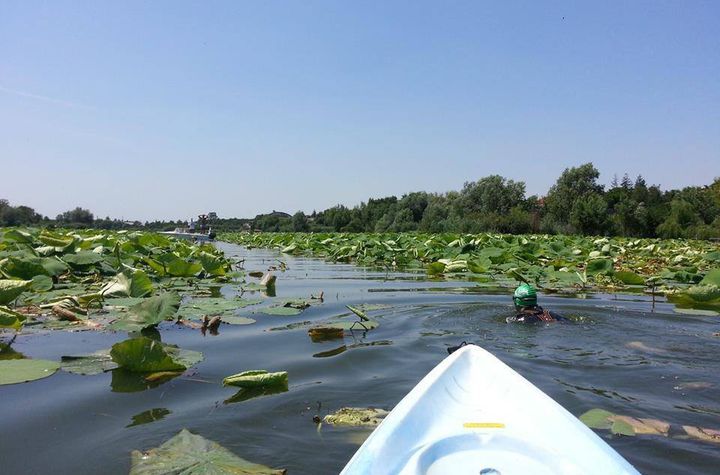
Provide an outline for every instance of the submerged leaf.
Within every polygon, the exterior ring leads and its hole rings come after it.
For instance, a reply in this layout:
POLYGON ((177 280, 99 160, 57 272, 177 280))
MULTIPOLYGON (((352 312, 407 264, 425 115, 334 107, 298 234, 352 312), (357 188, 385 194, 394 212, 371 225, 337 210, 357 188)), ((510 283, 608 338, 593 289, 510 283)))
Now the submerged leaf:
POLYGON ((251 399, 264 396, 282 393, 288 391, 287 385, 276 385, 272 386, 266 386, 242 388, 235 394, 231 397, 223 401, 224 404, 229 404, 241 402, 251 399))
POLYGON ((237 456, 217 443, 183 429, 182 431, 158 447, 145 452, 133 451, 130 475, 191 474, 212 474, 229 473, 243 475, 285 475, 285 470, 274 469, 250 462, 237 456))
POLYGON ((0 385, 14 384, 32 381, 48 377, 54 374, 59 369, 60 364, 53 361, 38 359, 12 359, 10 360, 0 360, 0 385))

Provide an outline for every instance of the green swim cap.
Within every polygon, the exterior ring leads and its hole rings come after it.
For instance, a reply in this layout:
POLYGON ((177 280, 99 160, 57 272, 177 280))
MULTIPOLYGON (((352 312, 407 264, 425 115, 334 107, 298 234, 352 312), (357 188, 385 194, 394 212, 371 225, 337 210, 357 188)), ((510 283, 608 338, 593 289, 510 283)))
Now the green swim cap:
POLYGON ((516 288, 513 296, 513 300, 516 307, 524 307, 533 306, 537 305, 537 294, 535 289, 531 285, 527 284, 522 284, 516 288))

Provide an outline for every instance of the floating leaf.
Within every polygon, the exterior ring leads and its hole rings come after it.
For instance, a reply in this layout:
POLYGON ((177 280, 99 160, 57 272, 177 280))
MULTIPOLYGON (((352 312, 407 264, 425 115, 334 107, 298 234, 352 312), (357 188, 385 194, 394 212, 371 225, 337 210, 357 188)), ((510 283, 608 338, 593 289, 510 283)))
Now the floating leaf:
POLYGON ((110 352, 113 361, 117 363, 123 369, 134 372, 148 372, 171 371, 185 370, 187 367, 174 359, 163 344, 147 337, 138 337, 114 344, 110 352))
POLYGON ((375 408, 367 408, 345 407, 332 414, 324 416, 323 422, 335 425, 362 426, 377 426, 388 413, 388 411, 375 408))
POLYGON ((312 356, 316 358, 322 358, 335 356, 344 353, 349 348, 345 345, 341 345, 341 346, 333 349, 320 352, 313 354, 312 356))
POLYGON ((286 371, 270 373, 265 370, 249 370, 224 378, 223 383, 222 384, 247 388, 269 386, 287 386, 288 382, 288 374, 286 371))
POLYGON ((66 372, 84 375, 94 375, 103 373, 117 368, 118 364, 112 360, 109 350, 102 350, 90 355, 78 356, 63 356, 61 359, 61 369, 66 372))
POLYGON ((611 432, 617 435, 634 436, 635 432, 632 425, 625 421, 624 420, 616 419, 612 424, 610 428, 611 432))
POLYGON ((613 261, 610 259, 593 259, 587 263, 586 270, 588 275, 602 274, 606 274, 608 275, 613 273, 613 261))
POLYGON ((33 291, 38 292, 43 292, 51 290, 53 287, 53 283, 52 278, 46 275, 37 275, 32 278, 32 282, 31 286, 33 291))
POLYGON ((627 271, 619 271, 614 274, 614 277, 620 281, 625 284, 632 285, 642 285, 645 283, 645 279, 641 276, 633 272, 627 271))
POLYGON ((245 325, 252 324, 256 322, 256 320, 247 317, 235 316, 223 316, 222 319, 223 322, 235 325, 245 325))
POLYGON ((26 316, 18 312, 16 312, 4 306, 0 306, 0 328, 9 328, 17 330, 20 329, 26 320, 26 316))
POLYGON ((0 305, 4 305, 13 301, 23 292, 31 286, 32 282, 31 280, 14 280, 0 279, 0 305))
POLYGON ((125 271, 119 274, 99 291, 105 298, 114 297, 144 297, 153 293, 154 289, 151 280, 144 271, 140 270, 134 271, 125 271))
POLYGON ((68 254, 63 256, 62 260, 69 265, 74 268, 82 268, 94 265, 99 263, 104 260, 101 254, 91 251, 83 250, 73 254, 68 254))
POLYGON ((53 361, 38 359, 13 359, 9 360, 0 360, 0 385, 4 385, 20 383, 32 381, 48 377, 54 374, 59 369, 60 364, 53 361))
POLYGON ((283 305, 276 305, 258 310, 261 312, 269 315, 280 316, 292 316, 299 315, 302 311, 302 309, 287 306, 283 305))
POLYGON ((177 312, 180 305, 180 297, 175 293, 165 293, 160 295, 148 298, 140 303, 129 308, 128 314, 123 316, 110 326, 116 330, 134 331, 157 324, 172 317, 177 312))
POLYGON ((235 314, 238 309, 257 304, 262 300, 250 300, 237 298, 229 299, 221 297, 195 298, 189 302, 181 306, 178 313, 181 318, 194 319, 199 319, 205 315, 212 316, 219 315, 223 317, 223 321, 226 321, 226 316, 235 314))
POLYGON ((704 277, 700 283, 702 285, 714 285, 720 287, 720 269, 714 269, 707 272, 704 277))
POLYGON ((689 436, 696 439, 704 441, 716 443, 720 444, 720 430, 711 429, 692 426, 686 425, 681 426, 689 436))
POLYGON ((615 414, 602 409, 596 408, 588 411, 580 416, 579 420, 591 428, 596 429, 610 429, 612 425, 612 421, 609 419, 615 414))
POLYGON ((191 277, 197 275, 203 268, 201 263, 195 262, 190 262, 180 258, 175 258, 167 264, 165 270, 170 275, 180 277, 191 277))
POLYGON ((285 475, 285 470, 272 469, 265 466, 253 463, 239 457, 215 442, 206 439, 184 429, 159 447, 145 452, 133 451, 130 475, 188 474, 213 474, 230 473, 248 475, 285 475))
MULTIPOLYGON (((618 415, 614 415, 609 418, 614 423, 610 430, 614 433, 619 433, 615 431, 615 424, 624 423, 631 427, 633 433, 631 434, 621 433, 621 435, 633 435, 637 434, 654 435, 660 435, 667 436, 669 431, 670 425, 669 423, 655 419, 639 418, 635 418, 628 416, 618 415)), ((619 429, 627 429, 622 426, 618 426, 619 429)))

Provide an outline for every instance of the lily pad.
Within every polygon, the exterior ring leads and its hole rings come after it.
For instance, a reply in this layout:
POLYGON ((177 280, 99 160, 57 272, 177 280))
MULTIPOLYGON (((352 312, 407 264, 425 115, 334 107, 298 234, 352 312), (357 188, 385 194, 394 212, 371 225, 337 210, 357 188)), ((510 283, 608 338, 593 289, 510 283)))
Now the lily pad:
POLYGON ((589 427, 595 429, 610 429, 612 422, 609 418, 615 415, 608 411, 598 408, 594 408, 579 416, 579 420, 589 427))
POLYGON ((0 328, 9 328, 17 330, 21 328, 26 320, 26 316, 9 308, 4 306, 0 306, 0 328))
POLYGON ((226 316, 234 314, 238 309, 257 304, 262 300, 252 300, 237 298, 229 299, 220 297, 216 298, 210 298, 194 298, 189 302, 181 306, 178 313, 180 317, 188 319, 199 319, 205 315, 212 316, 219 315, 223 317, 223 321, 226 321, 226 316))
POLYGON ((170 318, 177 312, 180 305, 180 297, 175 293, 165 293, 160 295, 145 299, 144 301, 129 308, 128 314, 123 316, 111 325, 111 328, 116 330, 133 331, 139 330, 146 327, 156 325, 161 322, 170 318))
POLYGON ((324 416, 324 422, 334 425, 357 426, 377 426, 388 413, 388 411, 376 408, 367 408, 345 407, 332 414, 324 416))
POLYGON ((125 271, 119 274, 101 289, 100 293, 105 297, 144 297, 153 293, 154 289, 151 280, 144 271, 140 270, 133 271, 125 271))
POLYGON ((223 316, 222 319, 223 322, 235 325, 245 325, 252 324, 256 322, 256 320, 247 317, 235 316, 223 316))
POLYGON ((130 475, 155 475, 172 473, 179 474, 213 474, 230 473, 248 475, 284 475, 287 471, 279 469, 274 469, 242 459, 215 442, 209 440, 184 429, 175 436, 158 447, 145 452, 133 451, 130 475))
POLYGON ((686 425, 681 426, 689 436, 696 439, 708 442, 716 443, 720 444, 720 430, 704 428, 686 425))
POLYGON ((178 360, 178 354, 168 350, 165 345, 152 339, 145 337, 138 337, 114 344, 110 352, 113 361, 117 363, 121 368, 134 372, 148 372, 171 371, 185 370, 187 366, 178 360))
POLYGON ((642 285, 645 283, 645 279, 641 276, 633 272, 627 271, 619 271, 614 274, 615 278, 625 284, 632 285, 642 285))
POLYGON ((287 387, 288 383, 288 374, 286 371, 270 373, 265 370, 249 370, 224 378, 223 383, 226 386, 236 386, 246 388, 258 387, 281 386, 287 387))
POLYGON ((48 377, 52 375, 59 369, 60 365, 58 362, 39 359, 14 359, 10 360, 0 360, 0 385, 4 385, 20 383, 32 381, 48 377))
POLYGON ((90 355, 78 356, 63 356, 61 359, 61 369, 66 372, 84 375, 94 375, 103 373, 117 368, 118 364, 112 360, 109 350, 102 350, 90 355))
POLYGON ((16 280, 0 279, 0 305, 4 305, 9 303, 16 299, 19 295, 30 287, 33 281, 29 280, 16 280))
POLYGON ((303 310, 298 308, 281 305, 277 305, 269 307, 258 310, 263 313, 268 315, 281 316, 295 316, 300 314, 303 310))

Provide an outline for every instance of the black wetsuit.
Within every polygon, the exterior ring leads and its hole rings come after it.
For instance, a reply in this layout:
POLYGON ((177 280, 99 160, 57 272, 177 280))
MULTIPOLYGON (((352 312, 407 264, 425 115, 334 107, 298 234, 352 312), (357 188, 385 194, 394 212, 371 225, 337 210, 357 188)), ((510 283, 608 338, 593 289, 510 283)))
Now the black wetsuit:
POLYGON ((506 323, 536 323, 545 322, 566 321, 567 319, 554 312, 546 310, 539 306, 532 307, 525 307, 520 310, 517 315, 506 318, 506 323))

